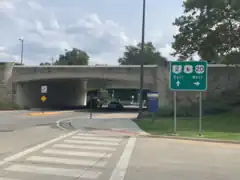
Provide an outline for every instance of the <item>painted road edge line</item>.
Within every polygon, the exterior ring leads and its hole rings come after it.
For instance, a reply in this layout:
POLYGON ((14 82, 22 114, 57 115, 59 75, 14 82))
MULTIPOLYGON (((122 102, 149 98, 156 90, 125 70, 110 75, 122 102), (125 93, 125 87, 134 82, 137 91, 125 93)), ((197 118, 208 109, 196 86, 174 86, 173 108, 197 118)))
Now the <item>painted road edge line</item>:
POLYGON ((57 121, 56 120, 56 125, 58 128, 63 130, 66 131, 67 129, 61 126, 61 123, 66 122, 66 123, 70 123, 71 121, 72 120, 80 117, 78 116, 76 116, 74 117, 61 119, 57 121))
POLYGON ((134 147, 135 147, 136 137, 131 137, 128 142, 126 146, 125 147, 124 151, 117 165, 113 171, 113 172, 109 180, 123 180, 126 173, 126 171, 128 167, 129 162, 131 158, 134 147))
POLYGON ((39 116, 52 115, 62 114, 62 112, 31 112, 33 113, 29 113, 26 115, 33 116, 39 116))
POLYGON ((74 111, 48 111, 42 112, 44 111, 39 111, 37 112, 33 112, 27 113, 27 115, 32 116, 41 116, 50 115, 54 115, 66 113, 70 113, 74 111))
POLYGON ((5 158, 1 161, 0 162, 0 166, 10 162, 15 161, 15 160, 20 158, 28 154, 36 151, 47 146, 48 145, 52 144, 52 143, 56 142, 73 135, 79 132, 80 131, 76 131, 66 134, 60 136, 56 138, 42 143, 28 149, 22 151, 16 154, 5 158))

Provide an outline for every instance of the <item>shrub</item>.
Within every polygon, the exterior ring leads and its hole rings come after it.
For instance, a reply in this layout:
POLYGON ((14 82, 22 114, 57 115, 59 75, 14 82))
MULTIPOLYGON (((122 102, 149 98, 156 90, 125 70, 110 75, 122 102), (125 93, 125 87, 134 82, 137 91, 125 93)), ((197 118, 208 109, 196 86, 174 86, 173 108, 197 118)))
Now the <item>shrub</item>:
POLYGON ((10 102, 0 102, 0 109, 3 110, 19 110, 20 108, 17 104, 10 102))

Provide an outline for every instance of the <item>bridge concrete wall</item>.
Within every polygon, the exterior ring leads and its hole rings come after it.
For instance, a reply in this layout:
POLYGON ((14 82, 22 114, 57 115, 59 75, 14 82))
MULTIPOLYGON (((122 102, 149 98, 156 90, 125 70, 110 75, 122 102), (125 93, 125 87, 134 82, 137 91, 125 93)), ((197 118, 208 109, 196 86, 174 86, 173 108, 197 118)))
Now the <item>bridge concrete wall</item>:
MULTIPOLYGON (((38 66, 34 67, 28 66, 14 66, 8 79, 8 90, 14 91, 16 95, 14 101, 22 107, 28 107, 39 106, 40 100, 40 94, 39 94, 41 83, 47 82, 52 84, 48 84, 56 91, 56 94, 58 94, 59 90, 64 91, 70 100, 74 96, 77 102, 69 101, 65 98, 60 98, 65 100, 68 105, 86 105, 86 87, 89 88, 139 88, 139 84, 140 66, 122 66, 110 67, 102 66, 104 67, 86 66, 38 66), (77 89, 78 93, 73 92, 70 94, 67 93, 71 92, 65 88, 68 82, 69 81, 74 82, 71 86, 75 89, 77 89), (61 89, 60 86, 52 82, 60 80, 65 83, 61 89), (81 85, 83 80, 85 80, 85 85, 81 85), (30 99, 34 100, 30 102, 26 99, 30 99), (59 89, 56 89, 57 85, 59 89), (80 83, 75 83, 78 81, 80 83)), ((144 67, 144 88, 151 89, 156 86, 155 77, 156 76, 155 69, 158 67, 153 65, 144 67)), ((59 105, 63 101, 59 102, 61 99, 57 99, 59 105)))
MULTIPOLYGON (((139 66, 134 66, 106 67, 108 66, 100 67, 75 66, 69 67, 58 66, 38 67, 27 67, 13 66, 13 63, 0 63, 0 99, 7 99, 11 100, 11 92, 17 90, 19 93, 21 83, 29 83, 29 81, 63 79, 74 79, 79 81, 84 79, 89 80, 87 86, 93 86, 98 83, 90 83, 94 81, 105 84, 104 87, 109 88, 125 87, 134 88, 139 88, 139 76, 140 70, 139 66)), ((208 86, 207 97, 213 94, 217 94, 227 89, 231 89, 239 87, 240 83, 240 67, 236 66, 216 65, 209 65, 208 70, 208 86)), ((144 68, 144 80, 145 88, 160 92, 160 106, 172 106, 172 92, 168 89, 169 73, 169 67, 148 66, 144 68)), ((198 92, 177 92, 177 96, 178 106, 183 105, 189 105, 197 101, 198 92)), ((78 102, 84 103, 84 90, 78 95, 79 97, 78 102)), ((22 101, 17 96, 16 101, 22 101)), ((204 96, 206 99, 205 93, 204 96)))
POLYGON ((8 62, 4 62, 0 63, 0 102, 11 102, 12 100, 12 93, 11 89, 13 89, 8 87, 11 87, 11 83, 9 81, 12 75, 12 68, 13 70, 14 63, 8 62))
MULTIPOLYGON (((75 78, 88 79, 114 80, 126 80, 131 82, 135 82, 139 81, 140 67, 138 66, 120 66, 112 67, 104 66, 102 67, 94 66, 40 66, 32 67, 24 66, 14 66, 12 73, 11 82, 21 82, 38 80, 51 79, 71 79, 75 78)), ((154 82, 155 76, 154 72, 152 70, 157 66, 147 66, 144 68, 145 72, 144 76, 145 82, 152 83, 154 82)))

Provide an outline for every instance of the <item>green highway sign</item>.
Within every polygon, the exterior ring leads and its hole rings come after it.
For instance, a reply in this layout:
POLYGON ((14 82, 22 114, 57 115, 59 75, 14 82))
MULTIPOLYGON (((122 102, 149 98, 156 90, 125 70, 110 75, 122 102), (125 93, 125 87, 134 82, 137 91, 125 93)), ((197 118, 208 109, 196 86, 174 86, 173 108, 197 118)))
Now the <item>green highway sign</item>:
POLYGON ((169 84, 169 88, 174 91, 206 91, 207 89, 207 62, 205 61, 178 61, 174 62, 171 62, 170 69, 169 84))

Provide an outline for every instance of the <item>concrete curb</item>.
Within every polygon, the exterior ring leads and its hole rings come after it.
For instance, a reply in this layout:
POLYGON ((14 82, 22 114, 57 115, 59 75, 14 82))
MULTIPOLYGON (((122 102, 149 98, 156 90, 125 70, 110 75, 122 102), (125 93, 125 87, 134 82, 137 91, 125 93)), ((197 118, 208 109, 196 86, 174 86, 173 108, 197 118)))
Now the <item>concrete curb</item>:
POLYGON ((216 139, 200 138, 193 138, 187 137, 173 136, 157 135, 151 135, 147 133, 148 134, 143 135, 145 134, 139 134, 138 137, 142 137, 155 138, 170 139, 179 140, 184 140, 195 141, 204 142, 219 143, 235 144, 240 144, 240 141, 228 140, 220 140, 216 139))

